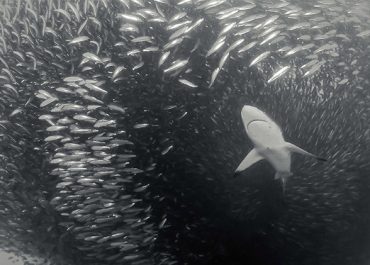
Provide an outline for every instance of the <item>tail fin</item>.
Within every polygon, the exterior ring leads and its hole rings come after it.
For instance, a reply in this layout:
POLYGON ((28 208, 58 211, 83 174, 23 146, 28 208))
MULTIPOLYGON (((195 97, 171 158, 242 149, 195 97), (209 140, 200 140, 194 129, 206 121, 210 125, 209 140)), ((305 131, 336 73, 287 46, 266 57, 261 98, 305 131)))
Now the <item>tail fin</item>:
POLYGON ((282 184, 282 190, 284 195, 285 195, 286 187, 286 178, 281 178, 282 184))
POLYGON ((290 172, 276 172, 275 175, 275 179, 281 179, 282 184, 283 194, 285 194, 286 186, 286 182, 288 178, 288 177, 292 176, 292 173, 290 172))

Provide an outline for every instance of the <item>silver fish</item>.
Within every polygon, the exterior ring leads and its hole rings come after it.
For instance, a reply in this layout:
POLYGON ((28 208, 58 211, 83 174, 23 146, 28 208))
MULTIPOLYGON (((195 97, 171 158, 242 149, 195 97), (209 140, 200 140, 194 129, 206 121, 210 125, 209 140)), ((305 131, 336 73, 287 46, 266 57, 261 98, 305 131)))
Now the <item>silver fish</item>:
POLYGON ((74 123, 74 121, 68 117, 65 117, 57 120, 57 124, 66 125, 68 125, 74 123))
POLYGON ((65 82, 78 82, 83 81, 83 79, 77 76, 69 76, 71 77, 67 77, 62 80, 65 82))
POLYGON ((296 39, 299 40, 307 41, 311 40, 311 36, 309 35, 303 35, 299 37, 296 39))
POLYGON ((70 131, 71 134, 78 134, 83 135, 90 134, 94 134, 98 132, 98 130, 91 129, 85 128, 87 129, 80 128, 76 126, 71 126, 70 131))
POLYGON ((313 74, 320 69, 320 68, 324 63, 325 62, 321 61, 319 62, 314 65, 307 71, 306 72, 306 73, 302 76, 307 77, 313 74))
POLYGON ((283 67, 274 73, 272 76, 267 82, 270 83, 272 82, 283 75, 289 71, 290 67, 291 66, 285 66, 283 67))
POLYGON ((349 80, 345 78, 346 79, 342 79, 342 80, 338 82, 338 85, 342 85, 347 83, 349 80))
POLYGON ((172 34, 170 35, 169 40, 175 39, 178 38, 188 32, 188 27, 186 26, 184 27, 179 29, 172 34))
POLYGON ((292 55, 302 50, 302 45, 297 45, 297 46, 287 52, 286 53, 284 56, 285 57, 292 55))
POLYGON ((219 36, 221 36, 229 32, 236 24, 236 22, 233 22, 229 24, 224 27, 219 34, 219 36))
POLYGON ((330 50, 337 47, 337 46, 330 43, 326 43, 328 44, 325 44, 320 47, 314 51, 313 50, 313 54, 316 54, 321 52, 325 50, 330 50))
POLYGON ((80 121, 83 121, 91 123, 95 123, 97 119, 89 116, 88 115, 84 115, 81 114, 73 116, 73 119, 80 121))
POLYGON ((133 66, 132 70, 134 71, 142 67, 143 65, 144 67, 144 62, 142 61, 140 62, 134 66, 133 66))
POLYGON ((243 11, 252 9, 257 6, 256 5, 254 2, 255 1, 247 1, 249 0, 243 2, 247 2, 247 4, 242 6, 237 7, 238 10, 243 11))
POLYGON ((223 68, 223 66, 228 58, 229 56, 229 52, 226 51, 222 56, 219 63, 218 68, 221 69, 223 68))
POLYGON ((55 132, 63 130, 69 128, 65 126, 53 125, 49 127, 46 129, 46 130, 50 132, 55 132))
POLYGON ((95 128, 108 127, 116 126, 116 121, 112 120, 105 120, 101 119, 103 120, 98 120, 94 125, 95 128))
POLYGON ((92 53, 88 52, 84 53, 83 52, 83 56, 89 60, 93 61, 97 63, 103 63, 101 59, 96 55, 92 53))
POLYGON ((101 108, 101 106, 99 105, 88 105, 87 108, 87 110, 92 111, 90 110, 95 110, 101 108))
POLYGON ((210 87, 212 86, 218 75, 220 71, 220 68, 217 67, 212 73, 211 80, 209 86, 210 87))
POLYGON ((51 98, 44 100, 40 105, 40 107, 44 107, 56 101, 58 101, 58 98, 52 97, 51 98))
POLYGON ((148 127, 150 125, 147 123, 143 123, 139 124, 136 124, 132 127, 135 129, 140 129, 148 127))
POLYGON ((166 155, 172 148, 173 150, 173 145, 171 145, 169 146, 162 151, 161 150, 161 155, 166 155))
POLYGON ((158 224, 159 229, 163 229, 164 226, 167 220, 167 218, 165 218, 160 222, 159 226, 158 224))
POLYGON ((308 22, 300 22, 302 23, 298 23, 292 26, 287 28, 287 30, 291 30, 302 29, 308 28, 312 25, 308 22))
POLYGON ((204 10, 205 10, 216 7, 226 2, 228 0, 212 0, 210 1, 209 1, 205 3, 204 3, 197 7, 197 9, 204 10))
POLYGON ((178 81, 183 84, 189 87, 193 88, 197 88, 199 86, 195 84, 188 80, 184 79, 179 79, 178 81))
POLYGON ((119 29, 119 31, 124 32, 130 32, 139 33, 139 29, 136 25, 127 23, 126 23, 122 25, 121 26, 119 29))
POLYGON ((278 30, 276 31, 275 31, 269 35, 262 41, 261 42, 260 44, 262 45, 268 42, 279 35, 280 33, 280 31, 278 30))
POLYGON ((279 17, 279 15, 274 15, 272 16, 265 21, 262 25, 262 27, 264 27, 272 23, 278 19, 279 17))
POLYGON ((149 36, 139 36, 141 37, 137 37, 131 40, 132 42, 136 43, 145 42, 149 43, 153 43, 152 38, 149 36))
POLYGON ((365 30, 361 32, 356 35, 358 37, 366 37, 370 36, 370 30, 365 30))
POLYGON ((121 72, 126 69, 124 66, 118 66, 115 70, 113 74, 111 79, 113 80, 116 79, 121 72))
POLYGON ((191 20, 187 20, 176 24, 174 24, 167 26, 167 30, 175 30, 187 25, 192 23, 192 21, 191 20))
POLYGON ((192 0, 183 0, 179 2, 178 1, 177 5, 182 5, 191 4, 192 2, 192 0))
POLYGON ((167 50, 179 45, 184 39, 183 35, 182 37, 181 37, 174 39, 168 43, 163 46, 163 50, 167 50))
POLYGON ((225 37, 222 37, 218 39, 211 47, 207 53, 206 56, 207 57, 211 55, 215 52, 219 50, 225 43, 225 37))
POLYGON ((52 11, 62 14, 69 22, 71 19, 71 18, 69 14, 66 10, 62 9, 55 9, 52 11))
POLYGON ((93 103, 102 104, 104 104, 104 102, 100 100, 95 97, 88 95, 84 95, 83 98, 93 103))
POLYGON ((255 46, 258 42, 256 41, 252 41, 252 42, 244 46, 240 49, 239 48, 238 53, 241 53, 250 49, 255 46))
POLYGON ((240 38, 233 42, 225 52, 225 53, 229 53, 230 52, 240 45, 244 42, 244 38, 240 38))
POLYGON ((65 103, 67 104, 61 104, 57 106, 53 109, 52 108, 51 112, 70 111, 82 111, 86 108, 80 105, 74 104, 65 103))
MULTIPOLYGON (((138 174, 143 172, 143 170, 136 168, 126 168, 122 171, 125 172, 127 172, 133 174, 138 174)), ((144 186, 137 192, 143 191, 147 188, 149 184, 148 184, 144 186)), ((135 189, 134 191, 136 191, 135 189)))
POLYGON ((243 35, 250 32, 252 29, 252 27, 246 27, 238 31, 234 34, 236 36, 243 35))
POLYGON ((249 66, 250 67, 260 62, 269 56, 272 53, 269 51, 265 51, 267 52, 264 52, 256 57, 252 60, 249 66))
POLYGON ((143 49, 143 52, 155 52, 159 51, 159 47, 157 46, 149 46, 151 47, 147 47, 143 49))
POLYGON ((309 16, 316 15, 322 12, 321 11, 320 9, 312 9, 308 11, 307 11, 302 15, 307 16, 309 16))
POLYGON ((86 26, 89 19, 87 17, 85 20, 80 26, 77 32, 78 35, 80 35, 82 31, 86 26))
POLYGON ((129 14, 117 14, 118 18, 121 18, 128 21, 138 23, 144 22, 143 19, 138 16, 133 15, 129 14))
POLYGON ((81 36, 77 37, 71 40, 71 42, 70 40, 68 44, 70 45, 80 43, 86 41, 88 41, 90 38, 86 36, 81 36))
POLYGON ((46 137, 44 141, 46 142, 50 142, 59 140, 63 138, 64 138, 64 136, 58 135, 52 135, 54 136, 50 136, 46 137))
POLYGON ((263 18, 267 15, 266 14, 260 13, 258 14, 256 14, 248 16, 238 22, 239 26, 240 25, 256 20, 263 18))
POLYGON ((277 25, 272 25, 274 26, 269 27, 257 36, 259 37, 257 38, 263 37, 274 31, 278 28, 277 25))
POLYGON ((23 111, 23 109, 21 108, 17 108, 13 111, 12 111, 10 115, 9 116, 9 117, 13 117, 17 115, 18 114, 22 113, 23 111))
POLYGON ((313 65, 319 62, 317 59, 314 59, 305 64, 300 67, 301 69, 312 66, 313 65))
POLYGON ((142 0, 130 0, 138 6, 141 7, 145 7, 144 1, 142 0))
POLYGON ((168 23, 170 24, 178 20, 179 20, 187 15, 188 14, 184 12, 180 12, 178 13, 169 19, 168 23))
POLYGON ((163 23, 167 22, 167 20, 163 17, 159 17, 159 16, 155 18, 153 18, 148 20, 148 22, 163 23))
POLYGON ((158 64, 159 68, 166 60, 169 56, 170 55, 170 51, 166 51, 168 52, 163 53, 159 60, 158 64))
POLYGON ((94 84, 88 83, 83 84, 89 89, 92 91, 98 92, 99 93, 105 94, 109 93, 105 90, 94 84))
POLYGON ((113 110, 121 113, 124 114, 126 113, 125 109, 121 107, 114 104, 109 104, 108 107, 110 110, 113 110))
POLYGON ((171 66, 165 69, 164 68, 164 73, 167 73, 175 71, 182 68, 188 63, 188 59, 184 59, 186 60, 177 60, 173 62, 171 66))
POLYGON ((236 8, 231 9, 233 10, 229 10, 229 12, 225 13, 222 14, 217 17, 218 20, 223 20, 228 18, 239 12, 240 11, 236 8))
POLYGON ((191 26, 187 27, 185 28, 187 28, 186 33, 187 33, 193 30, 202 24, 204 20, 204 18, 201 18, 199 19, 192 24, 191 26))

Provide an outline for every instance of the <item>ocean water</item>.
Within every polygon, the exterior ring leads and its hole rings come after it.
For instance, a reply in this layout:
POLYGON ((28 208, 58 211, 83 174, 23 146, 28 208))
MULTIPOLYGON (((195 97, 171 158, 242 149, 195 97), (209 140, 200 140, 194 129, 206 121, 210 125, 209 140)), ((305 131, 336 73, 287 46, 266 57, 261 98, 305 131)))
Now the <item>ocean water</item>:
POLYGON ((370 4, 366 1, 324 0, 311 1, 183 0, 65 0, 0 0, 0 248, 7 253, 14 253, 22 264, 113 265, 117 264, 258 265, 368 265, 370 261, 370 79, 370 4), (240 171, 235 171, 254 146, 263 159, 240 171), (315 156, 306 156, 281 147, 281 137, 315 156), (246 105, 258 108, 242 117, 241 112, 246 105), (281 164, 288 165, 284 170, 276 170, 281 164), (284 184, 278 176, 288 176, 284 184))

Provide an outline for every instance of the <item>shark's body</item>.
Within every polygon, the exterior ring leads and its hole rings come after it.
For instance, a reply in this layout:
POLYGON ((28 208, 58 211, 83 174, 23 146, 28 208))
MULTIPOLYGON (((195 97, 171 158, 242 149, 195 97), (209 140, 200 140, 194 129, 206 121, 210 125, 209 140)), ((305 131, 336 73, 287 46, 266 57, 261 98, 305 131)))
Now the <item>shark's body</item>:
POLYGON ((236 170, 237 173, 246 169, 262 159, 266 159, 274 168, 276 170, 275 177, 277 179, 281 179, 283 184, 283 189, 285 189, 286 179, 292 175, 291 170, 291 153, 294 152, 314 157, 320 160, 325 160, 298 147, 290 143, 285 141, 280 128, 275 122, 262 111, 255 107, 246 105, 242 109, 241 114, 243 123, 247 134, 254 145, 254 149, 251 150, 241 163, 236 170))

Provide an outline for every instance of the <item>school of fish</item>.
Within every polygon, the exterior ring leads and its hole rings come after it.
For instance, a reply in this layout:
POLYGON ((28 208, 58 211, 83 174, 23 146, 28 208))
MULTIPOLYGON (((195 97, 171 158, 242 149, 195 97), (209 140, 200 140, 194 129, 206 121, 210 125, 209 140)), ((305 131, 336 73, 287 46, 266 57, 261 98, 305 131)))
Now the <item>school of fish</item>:
MULTIPOLYGON (((369 63, 370 59, 370 6, 366 1, 324 0, 295 1, 290 0, 47 0, 0 0, 0 248, 41 258, 27 260, 29 264, 93 265, 110 264, 142 265, 147 264, 244 264, 248 256, 269 265, 269 255, 261 256, 251 247, 243 257, 244 247, 227 243, 232 240, 250 246, 252 233, 263 248, 274 253, 276 248, 286 264, 357 264, 366 258, 354 250, 348 254, 336 250, 340 247, 353 245, 351 239, 336 240, 338 229, 347 235, 362 235, 351 224, 370 220, 363 197, 370 187, 370 181, 364 177, 370 168, 370 123, 369 63), (269 112, 285 129, 284 134, 298 142, 329 155, 329 163, 314 167, 298 163, 285 199, 288 205, 279 218, 273 216, 265 223, 263 189, 249 184, 245 178, 231 182, 226 181, 242 157, 244 138, 237 112, 246 104, 255 104, 269 112), (316 244, 304 235, 321 233, 326 232, 323 246, 316 244), (233 229, 250 226, 256 230, 232 233, 233 229), (226 228, 218 220, 224 219, 237 224, 226 228), (285 245, 291 246, 295 251, 286 253, 285 245), (263 240, 268 235, 273 235, 273 240, 263 240)), ((366 242, 370 229, 362 233, 366 242)))

